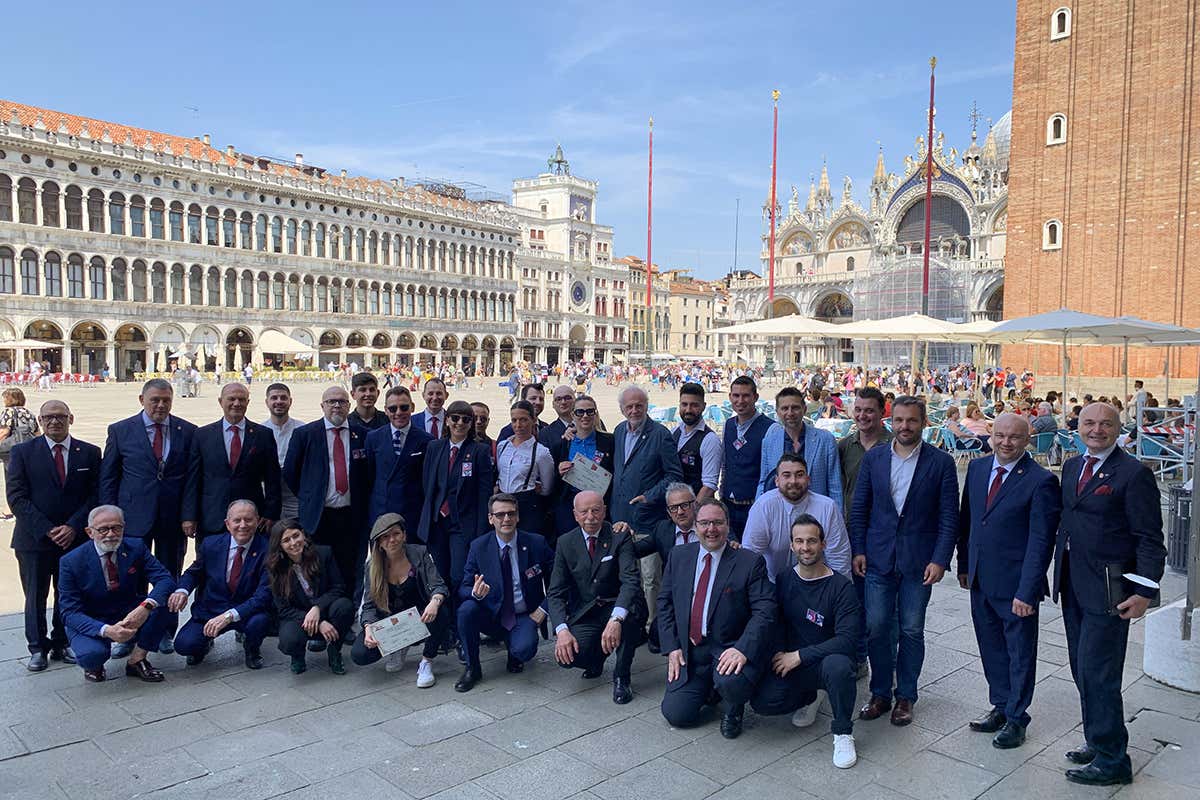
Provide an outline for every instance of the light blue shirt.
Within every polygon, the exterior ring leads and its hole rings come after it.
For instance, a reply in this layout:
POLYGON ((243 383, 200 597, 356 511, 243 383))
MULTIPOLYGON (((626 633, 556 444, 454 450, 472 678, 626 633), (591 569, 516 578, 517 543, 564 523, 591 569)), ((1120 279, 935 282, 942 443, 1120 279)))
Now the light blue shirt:
POLYGON ((245 447, 246 423, 245 419, 235 424, 222 419, 223 433, 226 456, 226 460, 230 461, 231 446, 234 428, 238 428, 238 434, 241 445, 245 447))
POLYGON ((890 491, 897 513, 902 514, 915 472, 921 448, 919 443, 907 457, 900 457, 895 450, 897 441, 893 440, 891 448, 890 491))
POLYGON ((647 420, 643 420, 641 424, 636 430, 627 422, 627 428, 625 433, 624 450, 624 462, 627 464, 636 445, 638 439, 641 435, 647 420))
MULTIPOLYGON (((169 456, 170 448, 170 429, 169 422, 170 416, 167 421, 161 424, 163 445, 162 456, 162 461, 165 462, 169 456)), ((146 429, 149 441, 152 449, 155 436, 155 427, 156 423, 143 410, 142 415, 142 422, 146 429)))

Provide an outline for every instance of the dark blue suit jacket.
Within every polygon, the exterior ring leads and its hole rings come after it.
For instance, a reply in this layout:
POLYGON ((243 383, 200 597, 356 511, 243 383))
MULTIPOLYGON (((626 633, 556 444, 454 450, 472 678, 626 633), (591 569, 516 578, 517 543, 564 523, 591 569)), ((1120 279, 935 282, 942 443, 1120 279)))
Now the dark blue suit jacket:
POLYGON ((882 575, 898 572, 905 577, 922 580, 927 564, 934 563, 949 568, 958 534, 959 494, 955 461, 950 455, 923 441, 902 514, 897 512, 890 490, 892 447, 875 447, 866 453, 860 466, 849 524, 853 554, 866 556, 868 571, 882 575))
POLYGON ((67 478, 65 486, 61 486, 51 451, 44 435, 13 447, 6 475, 6 487, 8 503, 16 519, 11 544, 13 549, 23 551, 60 551, 59 547, 46 536, 50 529, 65 524, 73 528, 77 533, 71 548, 87 538, 84 533, 88 512, 97 505, 101 460, 100 449, 94 445, 72 437, 67 459, 67 478))
POLYGON ((64 624, 72 632, 99 638, 102 625, 116 623, 147 596, 140 590, 144 579, 153 585, 148 597, 164 608, 170 594, 176 587, 171 575, 140 540, 125 538, 117 549, 118 590, 109 591, 99 555, 92 544, 75 548, 61 559, 59 569, 59 601, 64 624))
POLYGON ((235 500, 245 499, 254 502, 261 517, 278 521, 281 510, 281 479, 274 434, 270 428, 246 420, 240 457, 234 469, 230 468, 224 442, 224 419, 199 427, 195 433, 190 455, 186 493, 181 514, 183 520, 197 520, 201 532, 210 533, 224 531, 227 506, 235 500))
POLYGON ((372 485, 368 518, 372 523, 383 513, 394 512, 404 516, 406 530, 415 532, 419 530, 424 495, 423 490, 423 466, 427 447, 432 440, 419 424, 411 424, 400 456, 395 455, 393 445, 394 428, 390 424, 367 433, 366 444, 372 475, 372 485))
MULTIPOLYGON (((413 414, 410 419, 413 427, 418 428, 422 431, 428 434, 425 423, 426 414, 424 410, 413 414)), ((439 438, 446 437, 445 426, 440 424, 439 427, 439 438)))
MULTIPOLYGON (((1117 447, 1094 471, 1082 494, 1077 494, 1077 483, 1083 469, 1083 457, 1076 456, 1064 462, 1062 474, 1062 517, 1056 541, 1053 597, 1057 601, 1061 586, 1064 559, 1070 558, 1069 579, 1075 596, 1086 613, 1106 613, 1105 564, 1119 565, 1120 570, 1159 582, 1163 574, 1166 554, 1163 539, 1160 493, 1151 470, 1117 447)), ((1154 598, 1156 590, 1129 584, 1126 588, 1144 596, 1154 598)))
MULTIPOLYGON (((322 515, 330 477, 330 457, 324 417, 301 426, 294 432, 289 444, 282 475, 299 501, 299 514, 302 527, 311 534, 316 531, 322 515)), ((347 447, 350 506, 356 517, 355 527, 362 529, 365 524, 370 492, 370 466, 366 448, 366 429, 347 422, 348 431, 343 440, 347 447)))
POLYGON ((628 421, 621 421, 614 432, 614 471, 611 490, 612 504, 609 510, 612 522, 625 521, 636 531, 649 531, 659 521, 667 518, 665 503, 665 489, 671 482, 683 482, 683 475, 674 441, 669 431, 659 423, 647 418, 643 424, 627 462, 625 455, 625 443, 628 421), (641 503, 631 507, 630 500, 642 494, 646 499, 641 503))
MULTIPOLYGON (((555 555, 541 535, 519 530, 514 539, 517 559, 514 566, 519 572, 523 597, 527 613, 531 613, 536 607, 548 612, 545 594, 553 569, 555 555)), ((475 575, 482 575, 491 590, 481 602, 498 621, 504 588, 500 560, 500 547, 496 536, 485 534, 474 540, 471 544, 459 589, 460 599, 465 600, 472 597, 475 575)))
MULTIPOLYGON (((449 470, 450 439, 441 439, 427 444, 422 481, 425 493, 418 534, 421 543, 429 544, 430 532, 434 527, 442 502, 447 501, 450 507, 449 516, 453 530, 473 538, 490 527, 487 520, 487 502, 495 488, 495 472, 489 444, 478 442, 464 442, 461 446, 453 470, 449 470)), ((447 581, 454 586, 458 581, 452 575, 447 581)))
POLYGON ((993 476, 994 457, 979 457, 970 462, 962 496, 959 520, 958 575, 968 575, 968 586, 982 591, 986 596, 1003 600, 1017 599, 1034 606, 1049 594, 1047 575, 1061 512, 1060 486, 1055 476, 1026 454, 1013 465, 989 509, 986 502, 993 476))
MULTIPOLYGON (((676 546, 675 541, 677 527, 672 520, 668 519, 658 523, 651 532, 641 537, 641 532, 636 532, 641 538, 635 539, 634 547, 636 555, 640 558, 656 554, 660 556, 664 568, 669 557, 676 546)), ((698 541, 697 537, 693 536, 690 541, 698 541)))
POLYGON ((171 532, 180 530, 181 511, 185 495, 187 471, 196 426, 171 414, 165 424, 169 430, 170 446, 165 463, 160 466, 155 458, 140 412, 133 416, 110 425, 102 459, 99 503, 119 506, 125 512, 126 538, 142 538, 154 531, 171 532))
POLYGON ((236 610, 241 620, 246 620, 254 614, 268 612, 273 605, 265 566, 269 542, 266 536, 259 534, 252 538, 244 554, 243 567, 235 592, 230 595, 226 575, 231 536, 227 533, 206 537, 200 545, 197 557, 179 579, 176 589, 196 593, 191 609, 191 617, 202 624, 230 609, 236 610))

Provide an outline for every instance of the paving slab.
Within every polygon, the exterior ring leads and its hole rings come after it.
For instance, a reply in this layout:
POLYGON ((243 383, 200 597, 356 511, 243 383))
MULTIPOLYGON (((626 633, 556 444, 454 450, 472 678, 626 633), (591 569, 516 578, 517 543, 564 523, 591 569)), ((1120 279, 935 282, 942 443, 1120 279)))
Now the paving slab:
POLYGON ((475 780, 474 783, 503 800, 560 800, 575 794, 599 783, 609 777, 606 773, 560 749, 551 749, 497 770, 475 780))
POLYGON ((124 710, 113 704, 93 706, 63 715, 29 721, 12 726, 11 730, 21 741, 29 751, 43 750, 75 742, 86 741, 96 737, 138 726, 137 721, 124 710))
POLYGON ((69 768, 57 780, 59 787, 70 797, 92 800, 120 800, 146 795, 158 790, 174 786, 209 774, 209 770, 180 749, 144 753, 131 757, 109 769, 93 772, 80 772, 69 768))
POLYGON ((494 721, 491 717, 459 702, 450 702, 412 713, 382 724, 383 729, 400 740, 412 746, 421 746, 448 739, 488 724, 494 721))
POLYGON ((977 797, 1000 779, 1000 775, 962 762, 932 751, 925 751, 915 756, 902 764, 887 771, 875 780, 879 783, 907 795, 925 800, 954 800, 977 797))
POLYGON ((240 731, 199 740, 188 745, 185 749, 191 756, 215 773, 307 745, 322 738, 320 733, 304 722, 292 718, 274 721, 240 731))
POLYGON ((390 800, 411 800, 410 796, 402 792, 369 769, 358 769, 351 772, 311 784, 303 788, 294 790, 278 796, 275 800, 330 800, 330 798, 386 798, 390 800))
POLYGON ((550 706, 538 706, 518 714, 506 717, 472 731, 473 735, 517 758, 524 759, 589 734, 594 729, 588 723, 556 711, 550 706))
POLYGON ((415 798, 424 798, 457 786, 512 763, 515 759, 507 753, 467 733, 414 749, 403 758, 370 767, 373 771, 393 785, 415 798))
POLYGON ((591 792, 606 800, 627 800, 634 797, 654 798, 658 800, 691 800, 706 797, 720 789, 720 785, 665 758, 659 758, 614 777, 591 788, 591 792))
POLYGON ((692 740, 674 731, 658 729, 639 719, 633 718, 618 722, 563 745, 560 749, 594 765, 610 775, 620 774, 688 744, 692 740))
POLYGON ((240 800, 266 800, 306 786, 309 782, 304 777, 281 765, 269 762, 250 763, 192 780, 145 795, 146 800, 213 800, 217 798, 236 798, 240 800))
POLYGON ((1036 764, 1031 763, 1023 765, 996 783, 980 796, 981 800, 1024 800, 1041 797, 1069 800, 1085 800, 1111 797, 1120 787, 1096 787, 1079 785, 1066 780, 1062 772, 1048 769, 1036 764))

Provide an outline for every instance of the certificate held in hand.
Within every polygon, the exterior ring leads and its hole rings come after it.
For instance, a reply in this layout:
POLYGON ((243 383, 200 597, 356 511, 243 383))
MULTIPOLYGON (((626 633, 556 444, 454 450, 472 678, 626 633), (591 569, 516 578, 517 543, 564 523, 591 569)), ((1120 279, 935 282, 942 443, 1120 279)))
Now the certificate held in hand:
POLYGON ((611 482, 612 473, 581 454, 577 454, 572 461, 572 468, 563 475, 563 481, 581 491, 594 491, 602 495, 606 493, 611 482))
POLYGON ((417 608, 413 607, 367 625, 378 644, 380 652, 385 656, 422 641, 430 635, 427 626, 420 619, 421 615, 417 608))

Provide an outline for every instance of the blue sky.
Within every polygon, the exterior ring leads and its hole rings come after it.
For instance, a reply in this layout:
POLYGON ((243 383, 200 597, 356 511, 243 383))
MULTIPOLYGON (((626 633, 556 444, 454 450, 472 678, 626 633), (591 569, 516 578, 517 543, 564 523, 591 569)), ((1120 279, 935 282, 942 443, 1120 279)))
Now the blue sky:
POLYGON ((599 221, 614 226, 614 253, 645 256, 646 121, 655 116, 655 262, 715 278, 733 266, 735 202, 741 200, 738 266, 756 269, 770 164, 771 88, 780 91, 779 195, 784 206, 794 182, 805 199, 809 180, 826 158, 836 198, 848 174, 863 205, 880 141, 890 170, 898 173, 924 127, 929 55, 938 56, 938 126, 961 152, 969 144, 971 103, 977 101, 982 117, 997 119, 1011 107, 1015 2, 927 2, 927 13, 897 2, 560 2, 320 3, 211 3, 183 6, 127 2, 106 6, 65 0, 56 4, 52 36, 44 6, 18 3, 6 10, 6 28, 26 34, 7 37, 5 98, 186 136, 210 133, 216 146, 287 158, 301 151, 309 163, 376 177, 432 177, 477 183, 508 197, 512 179, 542 172, 556 142, 561 142, 575 174, 600 181, 599 221))

